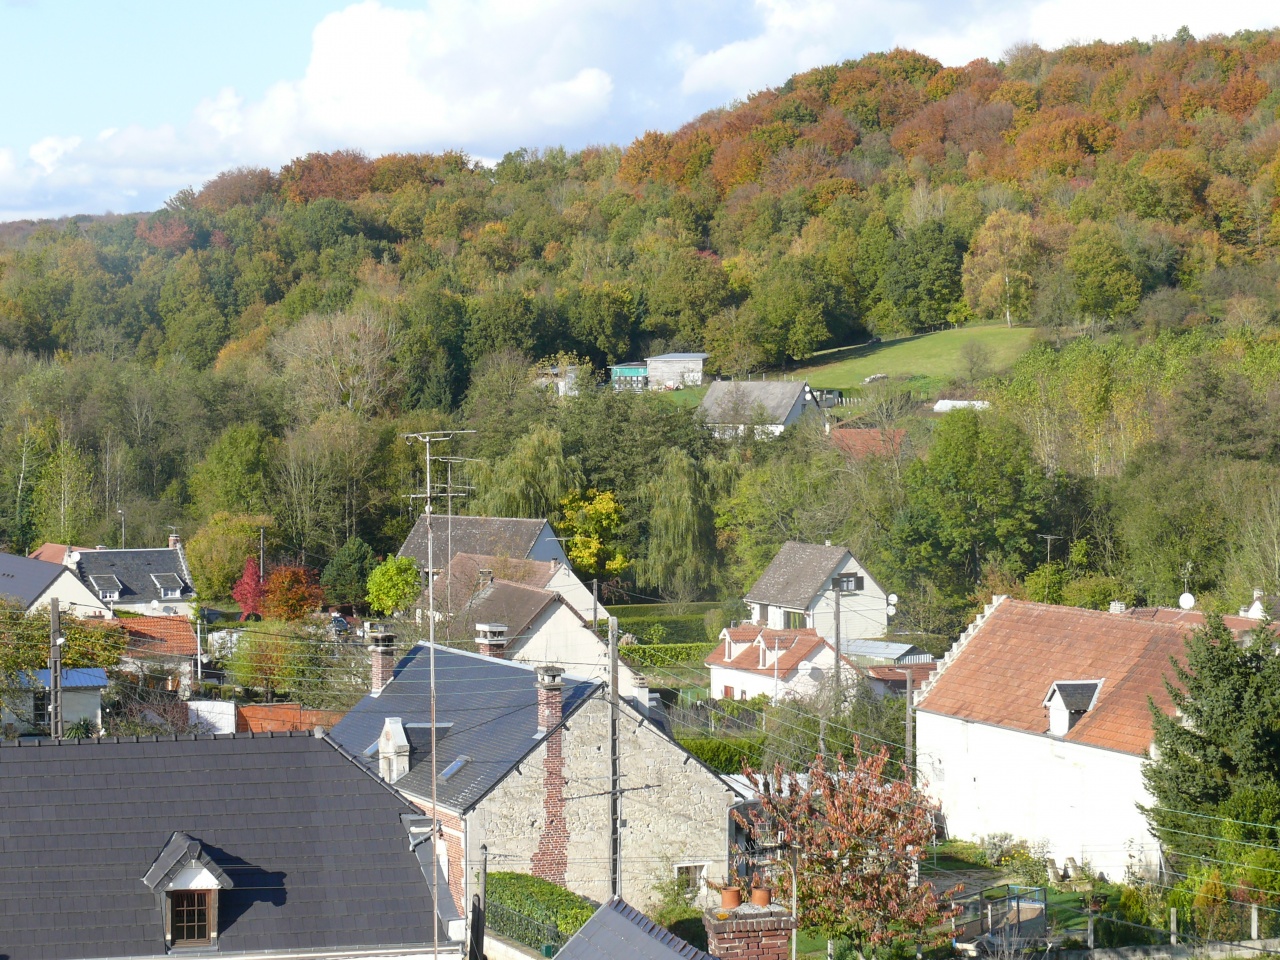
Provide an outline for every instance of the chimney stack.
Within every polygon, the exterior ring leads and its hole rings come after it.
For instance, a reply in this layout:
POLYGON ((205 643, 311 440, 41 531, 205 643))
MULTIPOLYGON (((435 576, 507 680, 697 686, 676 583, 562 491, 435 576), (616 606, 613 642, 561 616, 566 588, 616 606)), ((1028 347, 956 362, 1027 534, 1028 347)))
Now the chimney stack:
POLYGON ((382 779, 388 783, 394 783, 409 771, 409 745, 401 718, 393 717, 384 719, 384 726, 378 742, 379 772, 382 779))
POLYGON ((382 623, 370 621, 366 627, 366 633, 370 641, 369 649, 371 656, 371 692, 376 698, 392 679, 396 661, 394 650, 395 635, 386 632, 382 623))
POLYGON ((561 721, 563 713, 563 684, 561 680, 563 668, 551 665, 541 665, 536 668, 537 686, 538 730, 544 733, 552 729, 561 721))
POLYGON ((761 907, 746 903, 728 912, 727 918, 719 919, 724 910, 709 910, 703 913, 703 921, 708 937, 708 952, 721 960, 786 960, 790 955, 790 936, 797 923, 788 910, 778 905, 761 907))
POLYGON ((178 549, 181 545, 181 538, 175 533, 171 533, 168 538, 168 545, 169 549, 178 549))
POLYGON ((475 627, 476 633, 475 640, 479 652, 483 655, 498 659, 504 659, 505 649, 508 641, 506 635, 508 628, 506 624, 498 623, 477 623, 475 627))

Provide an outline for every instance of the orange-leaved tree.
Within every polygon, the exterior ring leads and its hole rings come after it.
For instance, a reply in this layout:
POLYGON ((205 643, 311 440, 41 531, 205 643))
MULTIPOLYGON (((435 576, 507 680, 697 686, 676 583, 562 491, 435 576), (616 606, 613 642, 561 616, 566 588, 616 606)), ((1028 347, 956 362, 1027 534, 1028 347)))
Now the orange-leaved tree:
POLYGON ((267 579, 261 603, 262 613, 269 618, 287 621, 295 621, 303 619, 322 605, 324 598, 323 590, 310 571, 303 567, 283 566, 273 571, 267 579))
MULTIPOLYGON (((852 746, 859 759, 852 766, 839 755, 832 770, 821 754, 805 773, 786 773, 779 764, 770 778, 748 767, 745 771, 760 799, 757 807, 739 821, 752 837, 757 851, 777 846, 776 858, 791 860, 796 870, 798 920, 806 927, 819 929, 828 937, 852 940, 861 958, 863 952, 903 938, 916 943, 940 943, 950 935, 939 923, 952 914, 948 902, 959 887, 940 894, 929 881, 919 879, 918 864, 934 834, 933 805, 912 785, 901 763, 890 769, 888 749, 862 753, 856 740, 852 746)), ((790 899, 791 873, 785 869, 778 871, 777 881, 790 899)))

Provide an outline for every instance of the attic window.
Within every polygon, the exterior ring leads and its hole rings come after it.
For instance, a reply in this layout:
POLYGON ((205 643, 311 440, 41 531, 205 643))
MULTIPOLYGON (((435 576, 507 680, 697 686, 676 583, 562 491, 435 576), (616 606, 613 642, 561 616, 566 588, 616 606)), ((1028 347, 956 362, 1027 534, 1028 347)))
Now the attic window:
POLYGON ((462 769, 462 768, 471 758, 467 755, 461 755, 447 766, 439 775, 440 780, 446 781, 462 769))
POLYGON ((183 584, 181 580, 176 574, 170 573, 152 574, 152 579, 160 591, 161 599, 176 599, 180 598, 183 584))
POLYGON ((167 893, 170 942, 174 947, 207 945, 212 942, 211 932, 216 926, 216 904, 215 891, 203 890, 180 890, 167 893))
POLYGON ((233 881, 216 863, 200 841, 178 831, 173 834, 143 878, 143 883, 157 894, 158 904, 163 912, 164 933, 166 944, 171 947, 199 946, 215 943, 218 937, 218 891, 234 887, 233 881))
POLYGON ((843 575, 836 578, 836 585, 838 589, 844 592, 862 592, 865 588, 865 580, 864 576, 855 574, 856 575, 843 575))
POLYGON ((89 579, 100 599, 106 601, 114 601, 119 599, 121 588, 121 582, 113 575, 101 575, 99 576, 90 576, 89 579))

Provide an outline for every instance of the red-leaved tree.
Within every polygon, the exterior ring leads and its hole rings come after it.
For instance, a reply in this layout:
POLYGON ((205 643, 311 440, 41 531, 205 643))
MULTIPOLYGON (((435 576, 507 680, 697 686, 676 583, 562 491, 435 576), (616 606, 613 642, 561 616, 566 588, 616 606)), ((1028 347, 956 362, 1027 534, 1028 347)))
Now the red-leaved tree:
POLYGON ((262 615, 262 605, 264 594, 264 586, 261 580, 259 564, 256 558, 250 557, 246 559, 242 576, 232 589, 231 594, 241 608, 242 614, 242 619, 251 614, 262 615))
MULTIPOLYGON (((959 890, 951 890, 939 896, 930 882, 919 879, 918 863, 934 834, 931 802, 911 785, 905 768, 900 765, 887 776, 888 750, 863 754, 854 742, 860 760, 852 767, 840 756, 831 771, 820 754, 806 774, 785 773, 779 765, 770 779, 750 768, 745 771, 761 801, 748 818, 738 817, 761 849, 783 844, 777 855, 796 864, 798 918, 804 926, 819 928, 829 937, 852 940, 859 954, 902 937, 924 943, 944 941, 948 934, 937 926, 950 913, 943 902, 959 890)), ((790 900, 791 874, 784 868, 776 876, 790 900)))
POLYGON ((284 566, 274 570, 267 579, 262 604, 263 614, 272 619, 291 621, 302 620, 320 607, 323 602, 323 590, 308 569, 296 566, 284 566))

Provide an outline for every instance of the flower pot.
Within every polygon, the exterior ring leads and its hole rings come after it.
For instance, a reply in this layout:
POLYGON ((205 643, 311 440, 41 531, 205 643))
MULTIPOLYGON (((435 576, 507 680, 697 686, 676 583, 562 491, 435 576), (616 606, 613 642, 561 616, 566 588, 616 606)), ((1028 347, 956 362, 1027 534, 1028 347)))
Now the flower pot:
POLYGON ((735 887, 726 887, 721 889, 721 893, 722 909, 729 910, 733 909, 741 905, 742 901, 742 892, 741 888, 735 887))
POLYGON ((767 887, 753 887, 751 891, 751 901, 752 905, 763 907, 771 905, 772 889, 767 887))

